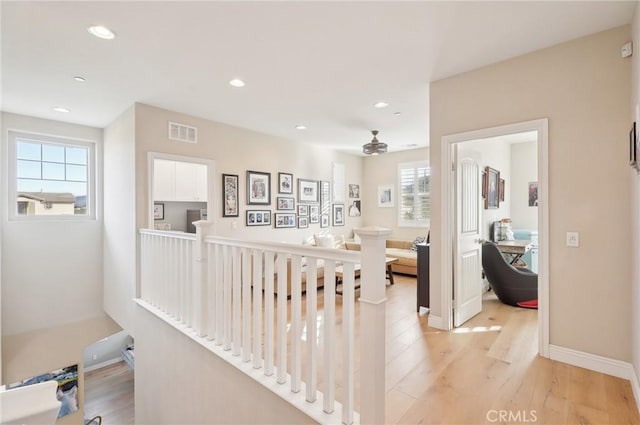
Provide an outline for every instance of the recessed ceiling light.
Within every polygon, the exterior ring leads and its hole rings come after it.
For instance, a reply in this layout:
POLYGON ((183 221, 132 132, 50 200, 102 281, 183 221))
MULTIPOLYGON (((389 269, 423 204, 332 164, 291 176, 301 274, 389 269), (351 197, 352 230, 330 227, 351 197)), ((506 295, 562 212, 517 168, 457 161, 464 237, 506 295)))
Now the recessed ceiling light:
POLYGON ((394 115, 397 116, 401 115, 401 112, 394 112, 394 115))
POLYGON ((92 26, 87 28, 88 32, 93 35, 99 38, 110 40, 115 38, 115 34, 108 28, 103 26, 92 26))
POLYGON ((63 107, 53 107, 52 109, 57 112, 64 113, 69 113, 70 111, 70 109, 63 107))
POLYGON ((233 79, 228 83, 231 85, 238 88, 243 87, 245 86, 245 82, 239 79, 233 79))
POLYGON ((376 108, 384 108, 390 105, 386 102, 383 102, 381 101, 374 104, 375 109, 376 108))
POLYGON ((305 130, 308 128, 304 125, 297 125, 296 124, 295 129, 300 130, 305 130))
POLYGON ((84 77, 80 76, 74 76, 73 79, 78 82, 84 82, 87 80, 84 77))

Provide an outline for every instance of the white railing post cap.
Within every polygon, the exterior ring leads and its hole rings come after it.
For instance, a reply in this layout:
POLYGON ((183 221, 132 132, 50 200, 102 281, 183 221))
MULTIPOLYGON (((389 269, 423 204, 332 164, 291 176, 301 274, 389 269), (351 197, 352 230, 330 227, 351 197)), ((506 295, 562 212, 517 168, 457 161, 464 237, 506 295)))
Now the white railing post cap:
POLYGON ((368 226, 368 227, 353 229, 354 233, 361 237, 376 237, 387 236, 391 234, 393 230, 378 226, 368 226))
POLYGON ((193 221, 193 225, 198 229, 202 228, 203 230, 208 228, 212 226, 214 222, 210 221, 203 220, 193 221))

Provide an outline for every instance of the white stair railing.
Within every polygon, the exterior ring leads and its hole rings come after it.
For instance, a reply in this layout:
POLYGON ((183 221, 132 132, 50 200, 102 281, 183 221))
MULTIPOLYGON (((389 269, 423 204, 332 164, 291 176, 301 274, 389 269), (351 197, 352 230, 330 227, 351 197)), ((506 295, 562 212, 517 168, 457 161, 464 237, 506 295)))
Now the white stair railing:
POLYGON ((281 386, 288 386, 291 394, 303 394, 302 403, 291 402, 322 423, 384 423, 384 352, 385 269, 384 240, 389 231, 385 229, 367 229, 357 230, 363 240, 361 252, 282 243, 250 241, 208 236, 209 222, 196 222, 197 235, 141 230, 141 306, 148 304, 161 313, 189 327, 197 335, 219 349, 221 353, 241 360, 239 368, 252 375, 251 370, 261 369, 265 379, 259 380, 282 396, 281 386), (362 267, 361 292, 360 367, 361 383, 360 406, 361 416, 356 413, 355 380, 355 270, 362 267), (342 276, 342 318, 336 317, 336 271, 342 276), (324 290, 319 294, 318 279, 323 279, 324 290), (336 401, 336 388, 340 389, 341 397, 336 401), (341 375, 336 377, 339 364, 341 375), (317 278, 321 270, 324 277, 317 278))

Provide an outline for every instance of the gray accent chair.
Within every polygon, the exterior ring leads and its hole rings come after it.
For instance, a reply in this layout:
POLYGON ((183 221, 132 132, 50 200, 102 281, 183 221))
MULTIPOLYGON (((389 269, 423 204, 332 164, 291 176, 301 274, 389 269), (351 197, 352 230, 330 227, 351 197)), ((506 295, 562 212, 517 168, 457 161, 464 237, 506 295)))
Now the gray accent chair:
POLYGON ((523 268, 518 268, 514 267, 507 262, 495 243, 489 242, 485 242, 482 247, 482 264, 486 277, 499 300, 505 304, 516 306, 520 302, 534 300, 538 298, 538 275, 530 270, 523 268))

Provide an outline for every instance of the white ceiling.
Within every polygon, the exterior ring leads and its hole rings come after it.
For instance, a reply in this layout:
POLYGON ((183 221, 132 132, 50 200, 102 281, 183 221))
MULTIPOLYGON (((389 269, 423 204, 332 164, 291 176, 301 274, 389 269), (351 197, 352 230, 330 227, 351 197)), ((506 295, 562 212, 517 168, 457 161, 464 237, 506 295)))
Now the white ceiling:
POLYGON ((389 144, 391 150, 406 149, 409 145, 428 146, 428 82, 630 22, 636 2, 325 2, 13 2, 1 1, 2 110, 104 128, 135 101, 145 103, 294 140, 319 144, 356 153, 371 139, 370 129, 380 129, 379 139, 389 144), (118 36, 110 42, 88 35, 86 28, 97 23, 110 27, 118 36), (227 83, 236 76, 246 81, 246 86, 238 90, 227 83), (373 103, 383 100, 391 104, 387 109, 374 109, 373 103), (55 105, 72 109, 67 115, 51 110, 55 105), (76 74, 86 78, 85 84, 73 81, 76 74), (294 130, 296 124, 306 124, 308 131, 294 130))

